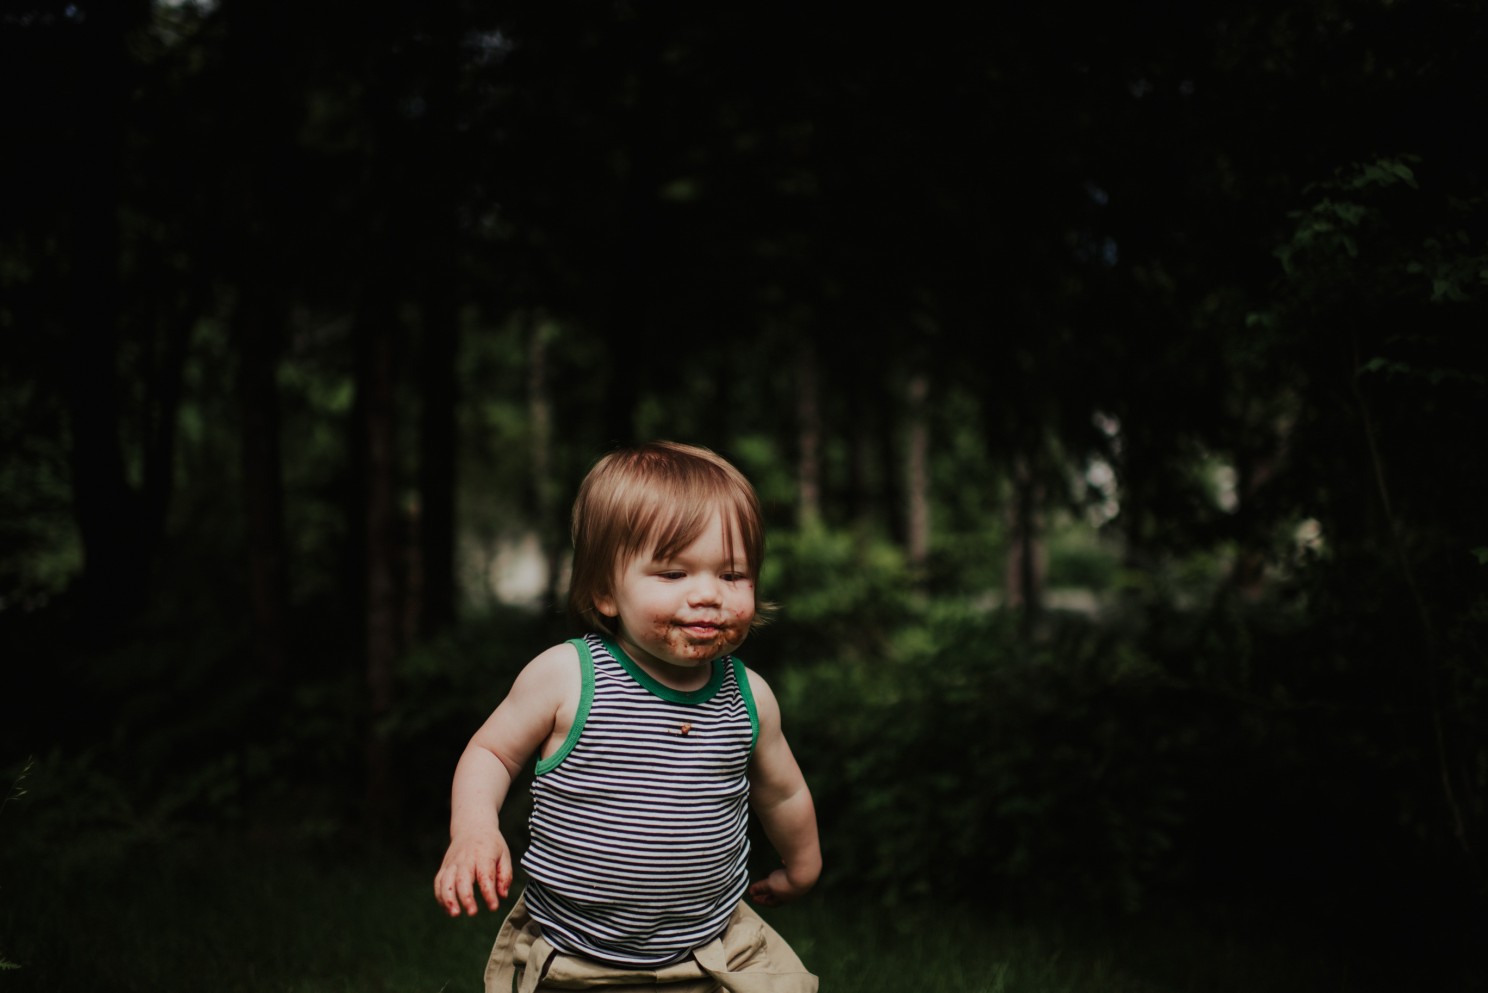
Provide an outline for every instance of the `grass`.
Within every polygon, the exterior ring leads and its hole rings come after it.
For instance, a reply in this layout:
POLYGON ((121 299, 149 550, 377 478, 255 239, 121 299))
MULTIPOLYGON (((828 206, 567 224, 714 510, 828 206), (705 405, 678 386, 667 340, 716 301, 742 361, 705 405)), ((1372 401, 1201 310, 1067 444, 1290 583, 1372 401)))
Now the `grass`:
MULTIPOLYGON (((450 920, 437 909, 429 889, 433 867, 372 856, 317 858, 305 853, 179 839, 117 846, 48 859, 35 850, 12 849, 0 856, 0 954, 20 967, 0 973, 0 991, 63 993, 87 990, 312 993, 476 993, 498 920, 492 915, 450 920)), ((863 993, 955 990, 959 993, 1142 993, 1358 990, 1362 985, 1340 968, 1286 949, 1181 925, 1127 921, 1094 925, 1010 923, 918 905, 893 908, 822 895, 767 915, 822 980, 822 990, 863 993)))
POLYGON ((300 854, 239 853, 216 844, 187 851, 143 848, 131 852, 126 863, 96 863, 53 886, 43 866, 12 866, 0 880, 0 948, 21 967, 0 980, 4 990, 66 991, 103 988, 167 993, 174 990, 279 991, 286 993, 478 990, 481 964, 494 932, 491 919, 450 921, 438 914, 422 873, 391 862, 318 862, 300 854))
POLYGON ((955 992, 962 993, 1218 993, 1360 990, 1339 964, 1258 940, 1245 941, 1177 923, 1131 920, 1100 923, 1009 923, 966 912, 938 912, 924 905, 888 911, 828 900, 807 902, 775 912, 770 918, 822 979, 822 989, 866 993, 955 992))

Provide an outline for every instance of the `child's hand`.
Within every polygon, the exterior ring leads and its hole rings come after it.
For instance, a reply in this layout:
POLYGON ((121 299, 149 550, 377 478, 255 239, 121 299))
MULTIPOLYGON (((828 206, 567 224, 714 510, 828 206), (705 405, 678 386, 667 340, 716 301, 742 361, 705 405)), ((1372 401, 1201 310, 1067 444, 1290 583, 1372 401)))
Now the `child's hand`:
POLYGON ((767 877, 752 884, 748 891, 751 898, 757 903, 764 906, 777 906, 794 900, 802 896, 811 888, 810 884, 802 885, 792 882, 785 868, 775 870, 767 877))
POLYGON ((508 896, 512 879, 512 868, 509 847, 498 830, 473 836, 461 836, 453 839, 434 881, 435 898, 451 917, 459 916, 462 908, 467 915, 475 915, 479 909, 475 891, 477 886, 491 912, 497 910, 501 900, 508 896))

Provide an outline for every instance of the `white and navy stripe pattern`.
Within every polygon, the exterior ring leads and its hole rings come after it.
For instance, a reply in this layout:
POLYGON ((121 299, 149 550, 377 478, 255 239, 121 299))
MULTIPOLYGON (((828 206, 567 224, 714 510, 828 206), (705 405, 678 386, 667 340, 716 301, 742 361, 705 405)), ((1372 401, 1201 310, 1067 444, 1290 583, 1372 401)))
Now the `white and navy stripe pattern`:
POLYGON ((699 691, 684 694, 659 684, 620 651, 596 635, 575 641, 584 673, 583 694, 572 730, 561 749, 539 762, 532 788, 531 841, 522 863, 530 879, 524 900, 554 948, 615 965, 659 966, 674 962, 721 934, 748 884, 748 762, 757 733, 757 720, 743 665, 730 657, 714 661, 711 682, 699 691))

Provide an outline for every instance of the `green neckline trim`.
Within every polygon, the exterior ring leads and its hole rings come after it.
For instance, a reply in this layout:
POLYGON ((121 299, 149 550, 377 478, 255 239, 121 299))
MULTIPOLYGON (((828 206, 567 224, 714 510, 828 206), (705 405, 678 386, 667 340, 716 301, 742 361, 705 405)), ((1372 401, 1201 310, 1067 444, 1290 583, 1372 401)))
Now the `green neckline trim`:
POLYGON ((573 639, 568 642, 578 649, 581 672, 581 695, 573 722, 563 744, 551 755, 538 761, 535 768, 535 775, 541 775, 557 767, 576 745, 580 737, 592 704, 595 690, 594 662, 587 642, 583 639, 573 639))
POLYGON ((728 656, 712 661, 712 674, 707 684, 694 691, 680 691, 662 684, 633 661, 615 641, 601 637, 602 642, 616 660, 641 686, 662 700, 673 703, 693 705, 707 702, 717 693, 722 683, 725 669, 724 663, 728 656))

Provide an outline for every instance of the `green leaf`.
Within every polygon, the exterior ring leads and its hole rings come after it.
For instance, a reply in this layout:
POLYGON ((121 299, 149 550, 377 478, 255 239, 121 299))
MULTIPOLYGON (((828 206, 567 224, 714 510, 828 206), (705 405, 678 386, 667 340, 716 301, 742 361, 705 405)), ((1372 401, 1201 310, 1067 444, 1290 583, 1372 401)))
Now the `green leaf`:
POLYGON ((1360 373, 1386 373, 1390 375, 1409 374, 1415 371, 1412 367, 1404 363, 1379 356, 1376 356, 1364 364, 1360 369, 1360 373))
POLYGON ((1386 160, 1382 164, 1386 170, 1393 174, 1404 181, 1414 189, 1417 185, 1413 172, 1408 166, 1401 162, 1393 160, 1386 160))

